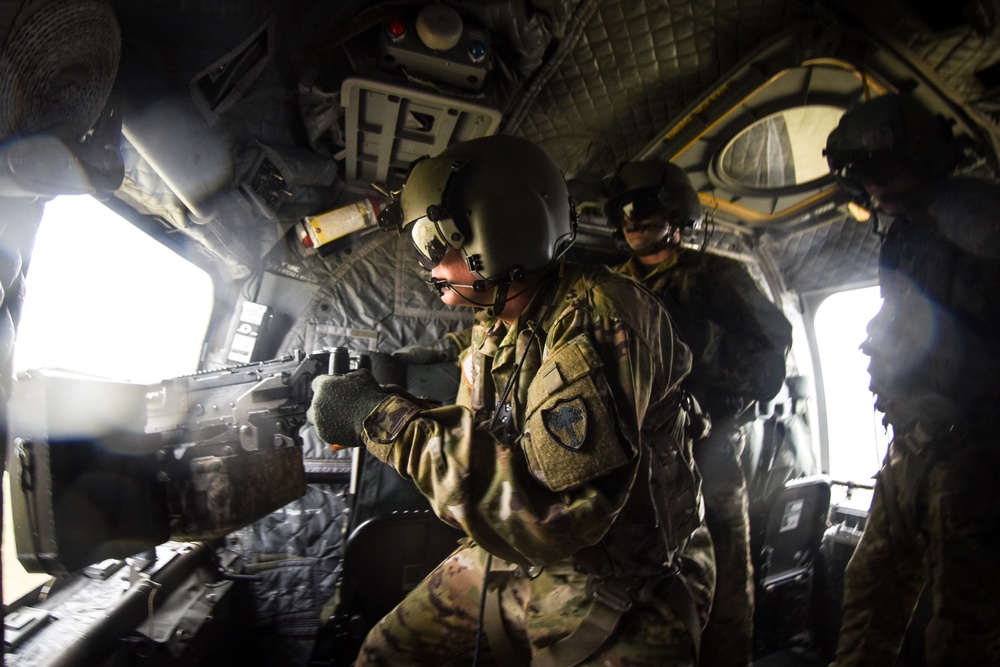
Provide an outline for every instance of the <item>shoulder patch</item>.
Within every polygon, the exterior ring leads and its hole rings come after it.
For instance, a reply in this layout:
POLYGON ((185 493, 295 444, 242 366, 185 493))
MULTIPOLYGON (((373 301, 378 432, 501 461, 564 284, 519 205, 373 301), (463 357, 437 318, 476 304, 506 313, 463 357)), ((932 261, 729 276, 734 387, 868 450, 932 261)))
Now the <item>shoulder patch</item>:
POLYGON ((582 397, 578 395, 569 398, 559 400, 553 407, 541 410, 542 420, 546 430, 555 442, 562 447, 571 451, 579 451, 587 439, 588 419, 587 409, 582 397))

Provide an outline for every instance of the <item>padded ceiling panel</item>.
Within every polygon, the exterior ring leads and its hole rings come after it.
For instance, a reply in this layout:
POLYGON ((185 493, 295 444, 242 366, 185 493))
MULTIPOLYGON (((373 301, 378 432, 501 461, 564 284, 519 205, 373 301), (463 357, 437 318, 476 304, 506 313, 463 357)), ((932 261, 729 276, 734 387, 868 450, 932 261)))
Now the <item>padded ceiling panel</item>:
MULTIPOLYGON (((499 131, 521 135, 541 145, 585 194, 578 202, 597 202, 600 179, 645 149, 758 47, 785 30, 817 18, 811 8, 821 6, 821 20, 847 13, 866 16, 864 24, 892 38, 900 49, 926 59, 924 67, 985 113, 1000 109, 1000 90, 985 88, 973 73, 1000 60, 1000 30, 965 24, 948 31, 937 31, 905 13, 905 4, 850 0, 816 3, 799 0, 518 0, 484 3, 448 0, 494 31, 503 66, 495 68, 513 97, 498 96, 496 106, 504 111, 499 131)), ((242 165, 255 154, 253 138, 276 148, 307 147, 323 159, 339 155, 334 134, 317 137, 299 115, 307 111, 298 85, 311 81, 299 67, 311 47, 347 33, 355 14, 393 3, 254 0, 150 0, 141 3, 112 0, 122 27, 125 82, 135 75, 139 92, 155 89, 144 86, 147 69, 167 92, 186 92, 193 77, 229 53, 268 22, 273 20, 273 42, 267 41, 265 66, 241 99, 228 108, 215 127, 229 134, 235 164, 242 165)), ((756 226, 757 246, 773 253, 789 287, 810 290, 829 280, 842 283, 873 279, 878 240, 865 226, 839 221, 802 231, 789 231, 814 222, 797 220, 756 226)), ((147 207, 171 219, 179 213, 168 194, 154 190, 147 194, 147 207)), ((337 47, 364 65, 364 33, 355 44, 335 40, 337 47)), ((286 226, 298 209, 286 207, 278 212, 286 226)), ((139 187, 151 180, 133 172, 131 183, 139 187)), ((338 103, 332 100, 330 124, 336 128, 338 103)), ((695 186, 708 193, 703 177, 695 186)))
POLYGON ((783 277, 787 287, 803 294, 827 290, 833 286, 872 283, 877 279, 877 261, 881 237, 874 233, 871 223, 860 223, 851 218, 842 218, 831 223, 786 236, 768 235, 763 238, 761 247, 773 257, 783 277))
POLYGON ((762 2, 755 0, 721 0, 665 2, 650 0, 601 1, 574 47, 537 98, 516 132, 543 145, 568 175, 595 181, 613 170, 618 163, 636 154, 649 140, 765 38, 805 18, 804 4, 797 2, 762 2))
MULTIPOLYGON (((990 0, 966 3, 951 6, 950 26, 946 29, 929 25, 918 15, 908 12, 902 3, 876 2, 869 0, 840 0, 839 5, 846 11, 863 19, 873 32, 895 44, 897 48, 922 59, 945 85, 962 99, 968 100, 971 107, 981 112, 995 124, 1000 124, 1000 88, 983 84, 976 76, 976 72, 1000 62, 1000 6, 990 0)), ((931 3, 926 6, 944 13, 950 12, 947 3, 931 3)))

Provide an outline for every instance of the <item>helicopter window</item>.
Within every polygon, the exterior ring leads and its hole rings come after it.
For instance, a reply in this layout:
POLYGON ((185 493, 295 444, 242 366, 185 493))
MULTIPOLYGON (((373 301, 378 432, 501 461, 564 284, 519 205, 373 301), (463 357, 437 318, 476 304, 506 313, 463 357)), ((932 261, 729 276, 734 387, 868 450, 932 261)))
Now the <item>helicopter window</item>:
MULTIPOLYGON (((26 294, 18 330, 14 362, 15 371, 46 367, 63 369, 120 380, 151 382, 196 371, 213 303, 213 284, 208 274, 141 231, 90 196, 62 196, 46 204, 26 279, 26 294)), ((4 476, 3 575, 3 602, 8 605, 49 579, 48 575, 26 573, 16 558, 11 523, 7 472, 4 476)))
POLYGON ((874 398, 869 390, 868 359, 858 348, 866 336, 866 325, 879 309, 882 301, 877 286, 836 293, 825 299, 816 310, 815 329, 825 392, 827 432, 829 447, 829 475, 835 480, 870 484, 883 459, 891 433, 882 423, 882 414, 874 409, 874 398))
POLYGON ((209 275, 89 196, 59 197, 47 203, 26 278, 27 291, 15 349, 14 370, 45 367, 66 369, 118 380, 149 382, 197 371, 213 303, 213 286, 209 275))
POLYGON ((829 174, 829 169, 823 151, 827 136, 836 127, 843 112, 843 108, 823 105, 809 105, 787 109, 760 119, 736 135, 722 151, 719 159, 718 172, 721 177, 741 187, 764 190, 780 189, 812 182, 829 174))

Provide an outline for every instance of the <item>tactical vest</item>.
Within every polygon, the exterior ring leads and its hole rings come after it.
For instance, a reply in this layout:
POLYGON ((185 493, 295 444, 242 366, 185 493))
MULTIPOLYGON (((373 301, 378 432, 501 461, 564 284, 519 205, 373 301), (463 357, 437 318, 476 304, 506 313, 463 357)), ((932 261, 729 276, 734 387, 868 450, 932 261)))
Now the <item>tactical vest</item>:
MULTIPOLYGON (((473 328, 471 348, 461 365, 467 400, 475 414, 478 428, 490 429, 502 441, 515 446, 524 428, 524 414, 529 386, 544 363, 542 356, 548 331, 574 301, 584 299, 593 286, 585 275, 573 274, 577 280, 565 277, 555 289, 551 307, 532 308, 518 333, 515 346, 505 345, 506 329, 494 332, 492 319, 479 320, 473 328), (515 369, 519 376, 505 401, 501 395, 515 369), (531 320, 530 315, 541 317, 541 323, 531 320)), ((663 421, 653 434, 642 428, 644 446, 629 455, 641 458, 636 493, 644 488, 667 550, 672 556, 702 523, 704 512, 701 496, 701 479, 693 463, 691 430, 703 431, 705 423, 694 417, 692 399, 679 389, 671 398, 675 403, 655 406, 657 414, 647 414, 647 422, 663 421)))
POLYGON ((677 330, 693 353, 693 368, 684 386, 695 395, 716 423, 730 420, 742 414, 753 415, 748 409, 755 400, 764 401, 772 399, 780 390, 785 378, 785 355, 791 344, 791 326, 779 308, 764 295, 748 272, 735 260, 704 252, 681 249, 679 253, 653 267, 645 267, 633 258, 617 269, 646 286, 664 303, 677 330))

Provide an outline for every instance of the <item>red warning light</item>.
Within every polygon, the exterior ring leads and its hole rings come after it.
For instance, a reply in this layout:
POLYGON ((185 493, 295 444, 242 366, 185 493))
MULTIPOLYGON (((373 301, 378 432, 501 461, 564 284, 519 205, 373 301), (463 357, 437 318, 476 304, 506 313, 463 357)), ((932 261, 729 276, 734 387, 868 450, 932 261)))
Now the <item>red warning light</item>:
POLYGON ((405 36, 407 30, 405 24, 400 20, 391 20, 386 25, 386 29, 389 36, 394 40, 398 40, 405 36))

